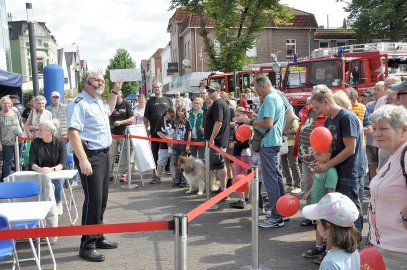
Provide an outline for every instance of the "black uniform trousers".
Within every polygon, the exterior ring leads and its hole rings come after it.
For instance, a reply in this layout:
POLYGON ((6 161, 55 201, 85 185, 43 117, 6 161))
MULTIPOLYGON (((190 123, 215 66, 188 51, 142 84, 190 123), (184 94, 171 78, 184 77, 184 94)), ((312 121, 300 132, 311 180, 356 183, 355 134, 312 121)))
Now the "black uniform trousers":
MULTIPOLYGON (((109 172, 108 166, 109 160, 109 148, 99 150, 86 150, 89 162, 91 163, 93 174, 89 176, 83 175, 80 171, 79 162, 76 156, 74 156, 75 165, 78 168, 85 197, 84 199, 82 215, 82 225, 103 224, 103 218, 107 203, 109 186, 108 176, 109 172)), ((81 239, 81 248, 86 249, 95 249, 95 243, 104 239, 104 235, 83 235, 81 239)))

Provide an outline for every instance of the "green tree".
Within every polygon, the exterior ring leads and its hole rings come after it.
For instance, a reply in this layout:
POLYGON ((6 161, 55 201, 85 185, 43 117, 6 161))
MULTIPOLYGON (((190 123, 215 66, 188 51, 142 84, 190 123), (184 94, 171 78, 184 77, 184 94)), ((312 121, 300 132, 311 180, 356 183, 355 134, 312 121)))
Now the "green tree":
MULTIPOLYGON (((131 57, 127 50, 123 48, 116 49, 115 55, 109 60, 109 64, 106 69, 104 77, 106 82, 106 89, 113 89, 113 83, 110 79, 110 70, 117 69, 130 69, 135 68, 136 64, 131 57)), ((139 89, 139 82, 124 82, 122 88, 123 96, 125 97, 131 93, 137 92, 139 89)), ((109 92, 110 91, 105 91, 103 97, 107 97, 109 92)))
POLYGON ((264 27, 274 23, 281 25, 286 24, 293 16, 289 8, 280 4, 278 0, 175 0, 171 0, 170 10, 182 7, 197 14, 199 19, 200 34, 203 38, 205 45, 205 50, 209 57, 209 67, 213 70, 231 71, 236 70, 241 70, 244 65, 250 63, 253 59, 246 56, 246 51, 254 47, 259 33, 263 31, 264 27), (213 32, 209 33, 207 26, 210 22, 214 27, 213 32), (213 41, 212 34, 217 41, 213 41))
POLYGON ((352 28, 355 30, 358 42, 369 42, 375 39, 383 39, 393 41, 399 41, 406 38, 407 26, 407 7, 406 0, 378 0, 374 1, 370 0, 337 0, 348 4, 344 11, 351 12, 348 18, 351 23, 352 28))

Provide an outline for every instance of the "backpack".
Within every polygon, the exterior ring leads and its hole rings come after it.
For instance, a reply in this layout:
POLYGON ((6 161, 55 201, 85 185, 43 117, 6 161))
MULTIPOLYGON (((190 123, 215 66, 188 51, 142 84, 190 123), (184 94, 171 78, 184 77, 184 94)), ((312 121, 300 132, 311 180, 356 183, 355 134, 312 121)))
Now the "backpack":
POLYGON ((407 174, 405 168, 405 162, 404 162, 406 151, 407 153, 407 146, 405 146, 402 152, 400 159, 400 163, 402 170, 403 175, 406 181, 406 187, 407 185, 407 174))

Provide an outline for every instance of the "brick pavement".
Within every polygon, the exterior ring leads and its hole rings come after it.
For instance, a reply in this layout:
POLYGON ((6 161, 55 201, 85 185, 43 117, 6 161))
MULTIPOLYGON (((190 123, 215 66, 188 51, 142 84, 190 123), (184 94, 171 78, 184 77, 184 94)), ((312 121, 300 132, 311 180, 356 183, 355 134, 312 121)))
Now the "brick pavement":
MULTIPOLYGON (((219 210, 206 212, 192 221, 189 225, 189 231, 187 248, 188 260, 188 269, 228 270, 235 269, 251 269, 251 216, 250 205, 243 210, 228 208, 228 202, 223 202, 219 210)), ((119 242, 119 248, 114 250, 104 250, 100 251, 106 256, 106 261, 101 263, 92 263, 79 258, 78 253, 79 237, 62 237, 52 246, 59 270, 102 269, 120 270, 125 269, 174 269, 174 237, 172 231, 159 231, 158 232, 128 233, 107 235, 107 238, 119 242)), ((165 177, 161 184, 152 185, 147 182, 145 186, 134 190, 125 190, 120 188, 120 183, 111 183, 108 206, 105 216, 105 223, 137 222, 167 220, 171 220, 174 213, 187 213, 206 200, 204 196, 198 196, 185 194, 186 188, 171 188, 170 177, 165 177)), ((314 245, 315 233, 311 227, 301 227, 299 222, 303 219, 299 211, 283 228, 259 228, 259 259, 262 269, 282 270, 287 269, 319 269, 310 259, 302 258, 301 253, 314 245)), ((42 261, 43 269, 52 269, 52 264, 45 245, 42 247, 42 261)), ((17 243, 19 258, 27 257, 30 253, 26 243, 17 243)), ((83 193, 80 185, 74 191, 80 212, 83 199, 83 193)), ((25 262, 21 264, 22 269, 36 269, 34 262, 25 262)), ((60 218, 60 225, 70 225, 66 211, 60 218)), ((75 225, 80 225, 80 219, 75 225)))

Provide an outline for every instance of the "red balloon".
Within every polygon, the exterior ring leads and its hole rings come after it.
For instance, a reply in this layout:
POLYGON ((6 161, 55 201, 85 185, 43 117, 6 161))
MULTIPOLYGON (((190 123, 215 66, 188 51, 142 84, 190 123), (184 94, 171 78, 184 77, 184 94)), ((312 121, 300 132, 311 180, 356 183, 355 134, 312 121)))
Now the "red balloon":
MULTIPOLYGON (((244 192, 248 190, 249 188, 249 181, 247 182, 235 190, 238 192, 244 192)), ((240 174, 236 176, 235 176, 233 180, 233 184, 238 182, 239 181, 243 180, 245 177, 245 175, 244 174, 240 174)))
POLYGON ((243 125, 241 125, 237 128, 235 136, 238 141, 243 142, 249 140, 251 136, 251 127, 245 124, 243 125))
POLYGON ((312 147, 315 151, 319 153, 327 151, 331 146, 332 142, 332 135, 330 131, 325 127, 316 127, 311 133, 310 136, 310 143, 312 147))
POLYGON ((385 264, 382 256, 375 246, 371 246, 361 249, 360 251, 360 259, 361 265, 360 270, 386 270, 385 264))
POLYGON ((286 217, 294 215, 299 210, 300 206, 300 201, 296 196, 287 194, 282 196, 277 200, 276 205, 276 209, 279 214, 286 217))

